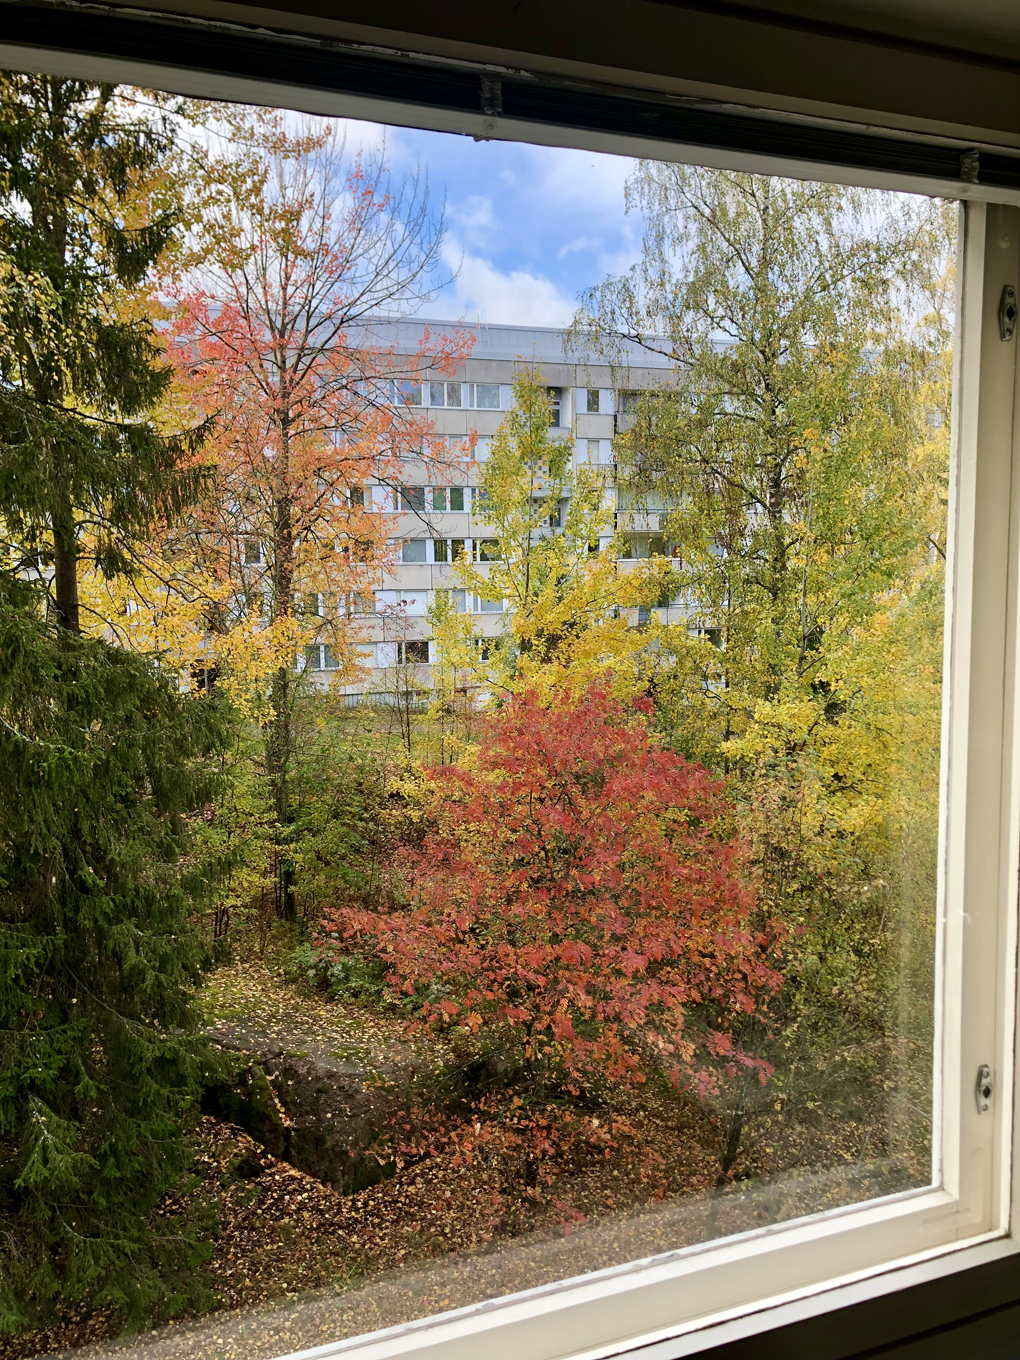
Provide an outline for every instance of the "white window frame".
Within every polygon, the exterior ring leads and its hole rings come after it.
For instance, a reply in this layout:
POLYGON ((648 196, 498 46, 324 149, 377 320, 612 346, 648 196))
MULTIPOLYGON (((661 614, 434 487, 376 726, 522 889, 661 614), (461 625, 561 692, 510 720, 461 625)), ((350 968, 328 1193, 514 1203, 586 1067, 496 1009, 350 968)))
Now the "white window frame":
POLYGON ((355 1356, 359 1360, 523 1360, 598 1360, 639 1350, 644 1360, 670 1360, 751 1332, 1017 1252, 1019 1183, 1011 1158, 1016 1113, 1017 883, 1020 866, 1020 553, 1020 412, 1016 402, 1018 342, 1000 339, 997 308, 1005 284, 1020 285, 1020 209, 1000 203, 967 202, 961 215, 944 673, 948 683, 943 729, 936 1019, 935 1160, 942 1168, 940 1184, 627 1264, 306 1352, 307 1356, 355 1356), (989 1112, 979 1115, 974 1088, 979 1065, 991 1066, 996 1089, 989 1112))
MULTIPOLYGON (((1018 342, 999 339, 998 308, 1004 284, 1020 284, 1020 198, 1015 191, 919 180, 915 177, 679 146, 612 133, 583 133, 502 119, 499 133, 507 138, 916 192, 968 194, 960 246, 949 523, 945 668, 949 699, 944 714, 937 971, 935 1124, 943 1174, 939 1185, 631 1263, 301 1353, 306 1357, 355 1356, 359 1360, 596 1360, 639 1352, 642 1360, 676 1360, 724 1342, 1020 1253, 1020 1159, 1012 1156, 1017 1122, 1017 886, 1020 857, 1020 420, 1016 399, 1018 342), (989 1064, 996 1085, 990 1111, 979 1116, 973 1092, 977 1068, 989 1064)), ((207 98, 241 99, 292 106, 293 87, 122 60, 6 47, 0 50, 0 66, 157 86, 207 98)), ((480 113, 440 113, 362 96, 309 90, 300 107, 322 113, 491 136, 497 120, 480 113)))

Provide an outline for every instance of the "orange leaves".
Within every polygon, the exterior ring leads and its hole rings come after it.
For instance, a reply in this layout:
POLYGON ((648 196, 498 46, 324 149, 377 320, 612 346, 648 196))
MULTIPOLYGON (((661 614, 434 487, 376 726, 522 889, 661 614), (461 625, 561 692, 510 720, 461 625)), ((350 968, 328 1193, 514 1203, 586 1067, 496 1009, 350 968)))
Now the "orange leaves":
MULTIPOLYGON (((234 649, 244 661, 261 650, 254 634, 287 620, 289 660, 302 643, 326 642, 345 681, 357 677, 364 601, 388 558, 385 519, 373 508, 370 486, 393 486, 409 456, 431 458, 430 427, 412 392, 431 376, 451 370, 471 348, 466 331, 436 340, 425 327, 417 352, 398 352, 374 340, 370 318, 398 310, 430 289, 438 266, 439 236, 423 184, 392 185, 383 155, 349 157, 334 126, 293 126, 275 114, 239 109, 222 113, 226 151, 197 159, 195 247, 176 278, 163 281, 177 308, 170 350, 180 399, 213 426, 205 451, 215 463, 210 495, 188 524, 164 526, 170 556, 195 567, 184 575, 228 583, 208 632, 208 650, 233 670, 239 658, 224 651, 223 638, 247 623, 234 649), (316 599, 315 607, 295 611, 295 597, 316 599)), ((464 459, 444 448, 446 463, 464 459)))
POLYGON ((781 979, 769 960, 770 937, 750 924, 754 899, 741 846, 723 831, 730 817, 720 786, 705 769, 657 746, 641 715, 593 687, 574 704, 545 707, 529 692, 517 695, 487 723, 473 766, 434 770, 433 829, 420 846, 404 850, 398 868, 411 890, 409 903, 386 915, 366 911, 337 913, 332 923, 387 962, 394 984, 416 1000, 423 1021, 470 1031, 566 1090, 608 1083, 637 1086, 656 1074, 708 1089, 721 1065, 736 1064, 766 1070, 753 1056, 738 1051, 724 1017, 759 1012, 781 979))

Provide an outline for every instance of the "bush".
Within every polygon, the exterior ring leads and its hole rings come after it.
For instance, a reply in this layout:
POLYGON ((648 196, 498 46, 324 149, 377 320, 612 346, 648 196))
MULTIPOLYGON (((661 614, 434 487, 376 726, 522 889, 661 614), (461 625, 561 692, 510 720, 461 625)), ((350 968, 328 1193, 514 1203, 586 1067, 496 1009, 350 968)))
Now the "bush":
MULTIPOLYGON (((577 701, 545 708, 534 694, 520 693, 486 722, 474 765, 432 769, 435 790, 427 834, 397 857, 389 908, 337 907, 324 923, 355 956, 377 958, 424 1028, 457 1032, 522 1060, 536 1089, 637 1085, 653 1077, 706 1090, 715 1086, 719 1072, 753 1069, 764 1082, 769 1067, 735 1043, 734 1028, 748 1015, 761 1014, 781 979, 770 960, 774 932, 750 925, 755 896, 745 875, 743 848, 729 831, 730 813, 719 783, 702 767, 656 745, 641 712, 625 709, 595 686, 577 701)), ((336 958, 328 938, 318 941, 319 953, 336 958)))
POLYGON ((330 1000, 382 1003, 391 992, 386 981, 387 967, 381 960, 355 954, 351 955, 337 954, 332 942, 313 943, 304 942, 290 954, 287 964, 287 972, 290 977, 300 978, 326 994, 330 1000))

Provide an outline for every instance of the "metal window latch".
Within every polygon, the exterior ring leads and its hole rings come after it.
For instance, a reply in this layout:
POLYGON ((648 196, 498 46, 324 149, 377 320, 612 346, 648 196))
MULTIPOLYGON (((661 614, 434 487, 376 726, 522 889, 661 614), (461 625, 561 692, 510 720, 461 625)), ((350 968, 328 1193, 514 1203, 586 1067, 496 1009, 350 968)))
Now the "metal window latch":
POLYGON ((962 152, 960 156, 960 178, 963 182, 976 185, 979 181, 980 171, 980 153, 978 149, 972 147, 962 152))
POLYGON ((1003 287, 998 311, 1000 334, 1000 339, 1007 342, 1013 339, 1017 317, 1017 303, 1016 290, 1013 285, 1008 284, 1003 287))
POLYGON ((482 113, 489 118, 495 118, 500 116, 502 112, 502 81, 497 77, 483 74, 480 78, 480 101, 482 113))
POLYGON ((981 1065, 978 1069, 975 1091, 976 1102, 979 1115, 989 1111, 993 1090, 991 1070, 988 1065, 981 1065))

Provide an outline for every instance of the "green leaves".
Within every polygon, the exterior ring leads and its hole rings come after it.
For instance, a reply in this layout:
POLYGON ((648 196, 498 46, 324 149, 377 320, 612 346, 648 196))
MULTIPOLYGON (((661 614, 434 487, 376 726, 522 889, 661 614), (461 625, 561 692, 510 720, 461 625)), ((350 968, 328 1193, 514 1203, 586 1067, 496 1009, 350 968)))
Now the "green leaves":
POLYGON ((39 75, 0 74, 0 335, 0 524, 6 530, 8 557, 23 568, 26 552, 56 564, 53 589, 65 627, 78 632, 77 565, 84 537, 93 545, 92 560, 106 575, 130 570, 127 537, 193 500, 204 475, 194 459, 205 428, 168 436, 158 429, 154 413, 167 391, 171 375, 151 320, 137 309, 137 291, 172 238, 178 215, 172 201, 161 205, 157 180, 174 141, 168 121, 150 108, 143 117, 116 88, 39 75))
POLYGON ((6 1245, 0 1273, 0 1328, 15 1328, 40 1320, 51 1297, 121 1302, 137 1318, 160 1309, 174 1293, 173 1271, 195 1260, 195 1245, 179 1228, 154 1232, 148 1217, 189 1161, 183 1130, 198 1089, 201 1054, 191 999, 207 956, 192 919, 209 875, 194 849, 190 823, 215 793, 217 755, 226 737, 226 719, 215 702, 191 698, 145 660, 96 641, 55 636, 36 614, 28 587, 8 584, 0 595, 0 757, 6 774, 0 790, 0 1226, 6 1245))

